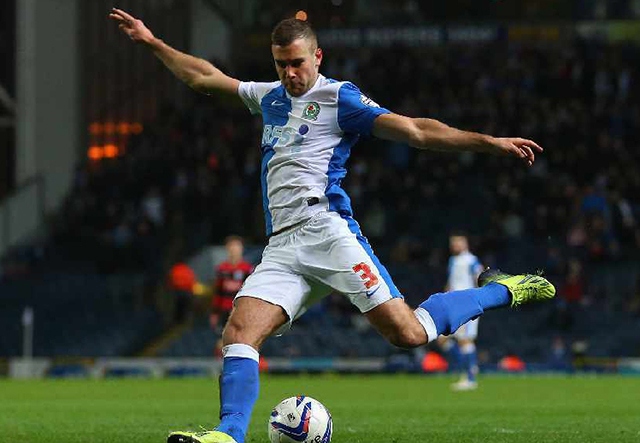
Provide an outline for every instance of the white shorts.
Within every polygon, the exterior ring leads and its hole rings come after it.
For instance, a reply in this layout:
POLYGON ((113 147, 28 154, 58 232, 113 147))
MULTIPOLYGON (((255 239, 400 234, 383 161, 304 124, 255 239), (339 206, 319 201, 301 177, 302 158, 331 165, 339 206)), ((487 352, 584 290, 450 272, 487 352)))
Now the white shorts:
POLYGON ((476 340, 478 333, 478 328, 479 318, 469 321, 460 327, 453 335, 456 339, 469 340, 476 340))
POLYGON ((334 291, 345 294, 361 312, 366 312, 391 299, 403 298, 387 271, 374 254, 367 240, 362 234, 356 221, 352 218, 333 212, 320 212, 302 224, 270 238, 268 244, 263 253, 261 262, 246 280, 236 297, 251 297, 261 299, 282 307, 288 315, 289 323, 301 316, 309 306, 334 291))

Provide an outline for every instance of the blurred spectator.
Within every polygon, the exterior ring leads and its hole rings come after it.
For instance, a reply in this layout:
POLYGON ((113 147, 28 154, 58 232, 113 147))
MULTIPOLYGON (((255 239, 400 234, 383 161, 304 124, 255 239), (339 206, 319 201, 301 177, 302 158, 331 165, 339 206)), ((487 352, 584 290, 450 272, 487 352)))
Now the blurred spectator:
POLYGON ((564 341, 561 336, 556 336, 553 340, 549 353, 547 362, 551 370, 562 371, 566 371, 571 368, 570 355, 564 341))
POLYGON ((568 264, 568 272, 564 283, 560 290, 560 294, 563 300, 568 303, 578 303, 583 301, 585 290, 585 284, 582 272, 582 264, 576 259, 571 259, 568 264))
POLYGON ((196 283, 195 273, 186 263, 178 262, 170 269, 168 284, 173 295, 174 303, 174 322, 178 324, 183 323, 188 319, 190 307, 192 302, 193 289, 196 283))
POLYGON ((253 271, 253 266, 243 259, 244 249, 243 239, 235 235, 231 235, 225 239, 225 246, 227 253, 227 258, 216 267, 216 276, 214 284, 214 293, 211 305, 210 324, 213 329, 217 330, 224 325, 233 307, 233 302, 234 298, 244 283, 246 279, 253 271))
POLYGON ((143 215, 147 217, 151 222, 160 228, 164 223, 164 202, 159 190, 157 187, 152 187, 145 195, 141 203, 143 215))
POLYGON ((622 245, 636 249, 640 240, 640 235, 634 211, 631 205, 627 199, 621 195, 619 191, 612 191, 610 195, 612 204, 612 219, 613 229, 620 241, 622 245))
POLYGON ((598 214, 590 217, 589 228, 587 232, 588 238, 587 248, 588 248, 589 259, 594 262, 602 261, 614 258, 617 256, 619 249, 617 241, 613 234, 612 230, 608 228, 607 224, 603 215, 598 214))

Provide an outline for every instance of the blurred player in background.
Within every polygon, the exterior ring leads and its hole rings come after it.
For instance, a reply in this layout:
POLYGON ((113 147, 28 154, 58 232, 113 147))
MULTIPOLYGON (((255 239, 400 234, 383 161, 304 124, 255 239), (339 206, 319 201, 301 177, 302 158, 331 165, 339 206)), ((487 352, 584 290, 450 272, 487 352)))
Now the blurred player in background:
MULTIPOLYGON (((461 379, 452 385, 452 389, 458 391, 472 390, 477 388, 477 381, 476 377, 478 372, 477 355, 475 340, 477 336, 479 318, 466 322, 450 337, 442 336, 438 339, 441 346, 447 352, 455 366, 463 371, 461 379)), ((450 235, 449 242, 451 254, 448 265, 448 278, 445 291, 459 291, 477 287, 478 278, 483 269, 478 259, 469 249, 468 237, 464 233, 455 232, 450 235)))
MULTIPOLYGON (((173 49, 155 36, 141 21, 118 9, 113 9, 110 16, 128 37, 145 45, 180 79, 195 90, 207 94, 223 91, 240 98, 253 114, 262 114, 263 124, 261 181, 268 242, 261 261, 235 298, 232 312, 223 332, 223 366, 220 378, 220 423, 214 431, 170 433, 168 443, 243 443, 259 391, 259 349, 266 338, 278 331, 283 331, 312 304, 334 291, 344 294, 389 342, 402 348, 413 348, 454 332, 463 324, 491 309, 551 298, 555 295, 555 288, 544 278, 533 275, 508 275, 495 270, 481 274, 478 288, 432 295, 414 310, 408 306, 385 268, 378 259, 354 218, 349 197, 341 186, 350 152, 361 136, 373 136, 423 149, 450 151, 470 151, 512 156, 531 166, 541 148, 533 141, 520 138, 500 138, 459 130, 432 119, 401 116, 379 106, 351 83, 326 78, 318 72, 324 56, 314 30, 305 20, 286 19, 277 24, 272 33, 271 50, 279 80, 272 82, 242 82, 225 74, 208 62, 173 49)), ((286 430, 293 439, 301 441, 306 438, 303 427, 286 430)), ((388 81, 395 81, 390 71, 388 81)))
POLYGON ((174 322, 178 324, 186 322, 189 318, 194 291, 198 283, 194 272, 188 264, 184 262, 176 262, 169 271, 168 280, 168 287, 172 294, 174 302, 174 322))
MULTIPOLYGON (((216 274, 213 289, 214 293, 212 298, 211 305, 210 323, 213 330, 217 332, 221 326, 225 324, 233 307, 233 300, 249 275, 253 272, 253 266, 243 259, 244 249, 244 244, 243 239, 239 236, 233 235, 225 238, 225 248, 227 252, 227 258, 216 267, 216 274)), ((221 350, 221 342, 216 345, 215 355, 219 355, 221 350)))

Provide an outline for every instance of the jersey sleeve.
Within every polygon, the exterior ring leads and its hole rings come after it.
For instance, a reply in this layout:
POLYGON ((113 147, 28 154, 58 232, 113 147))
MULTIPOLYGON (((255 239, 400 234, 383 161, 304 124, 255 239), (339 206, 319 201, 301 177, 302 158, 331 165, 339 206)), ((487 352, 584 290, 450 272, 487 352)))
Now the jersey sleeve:
POLYGON ((238 94, 239 96, 250 111, 254 115, 262 113, 261 102, 265 95, 280 84, 280 82, 265 83, 249 81, 251 82, 240 82, 238 89, 238 94))
POLYGON ((370 135, 372 131, 374 121, 379 115, 391 113, 389 110, 381 107, 376 103, 361 92, 358 87, 349 82, 345 82, 340 88, 338 92, 338 123, 343 132, 354 133, 361 135, 370 135))

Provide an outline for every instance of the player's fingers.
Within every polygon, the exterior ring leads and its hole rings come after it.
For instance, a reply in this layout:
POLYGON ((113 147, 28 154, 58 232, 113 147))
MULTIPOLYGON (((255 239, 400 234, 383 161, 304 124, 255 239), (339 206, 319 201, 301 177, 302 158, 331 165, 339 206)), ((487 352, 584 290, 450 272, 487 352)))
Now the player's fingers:
POLYGON ((118 15, 111 13, 113 14, 109 14, 109 18, 110 18, 122 23, 126 23, 126 20, 122 17, 118 15))
POLYGON ((124 11, 120 9, 116 8, 113 8, 112 11, 117 14, 124 18, 126 21, 130 21, 131 22, 135 21, 135 18, 124 11))
POLYGON ((535 161, 535 156, 533 155, 527 155, 525 152, 525 156, 524 158, 525 160, 528 164, 530 167, 535 161))
POLYGON ((528 139, 522 139, 521 141, 521 145, 527 146, 531 149, 539 152, 543 152, 543 148, 533 141, 528 139))
POLYGON ((532 149, 528 146, 523 144, 523 145, 520 146, 521 151, 523 151, 527 158, 531 160, 533 160, 535 159, 535 155, 532 149))
POLYGON ((508 148, 508 152, 521 158, 525 158, 527 156, 526 155, 521 148, 514 143, 510 143, 510 145, 508 148))

